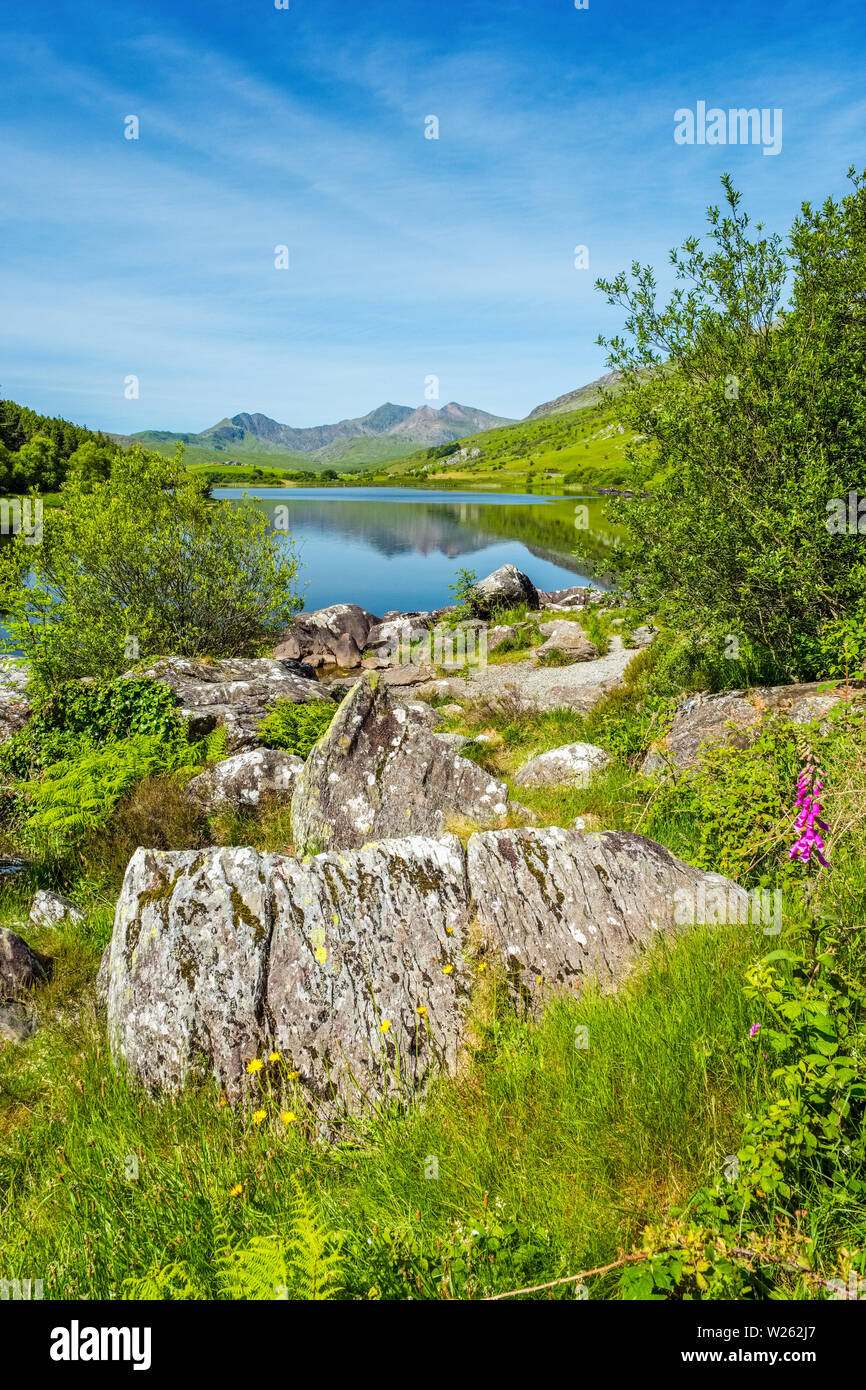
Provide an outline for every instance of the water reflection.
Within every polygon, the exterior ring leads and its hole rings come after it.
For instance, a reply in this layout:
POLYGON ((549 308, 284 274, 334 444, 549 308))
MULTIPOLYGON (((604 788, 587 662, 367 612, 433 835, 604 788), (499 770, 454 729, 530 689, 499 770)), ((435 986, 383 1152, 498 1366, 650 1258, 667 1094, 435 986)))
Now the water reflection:
MULTIPOLYGON (((480 577, 508 562, 527 572, 539 588, 550 589, 588 581, 605 588, 605 558, 614 539, 612 528, 602 520, 603 498, 540 497, 528 494, 457 494, 394 488, 361 489, 249 489, 246 494, 257 499, 280 534, 288 528, 302 564, 300 582, 307 609, 349 600, 378 613, 392 608, 425 609, 447 603, 458 568, 472 568, 480 577), (574 557, 576 510, 578 505, 588 508, 594 577, 586 573, 586 564, 574 557)), ((244 495, 242 489, 217 489, 213 496, 233 500, 244 495)))

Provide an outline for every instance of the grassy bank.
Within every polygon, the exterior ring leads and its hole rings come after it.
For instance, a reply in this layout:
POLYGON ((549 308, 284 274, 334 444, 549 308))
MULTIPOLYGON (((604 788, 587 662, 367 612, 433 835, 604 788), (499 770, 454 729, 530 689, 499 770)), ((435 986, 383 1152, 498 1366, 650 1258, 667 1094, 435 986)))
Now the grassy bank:
MULTIPOLYGON (((477 1298, 542 1284, 632 1256, 632 1264, 585 1280, 590 1297, 827 1296, 825 1280, 864 1265, 863 1062, 849 1076, 838 1071, 862 1030, 863 942, 855 928, 866 906, 863 733, 854 714, 805 734, 825 741, 832 872, 814 879, 811 910, 831 914, 822 927, 802 905, 802 872, 788 865, 790 748, 805 732, 772 723, 772 740, 719 759, 708 772, 681 779, 676 798, 639 774, 640 759, 664 725, 677 685, 665 638, 633 661, 625 685, 588 716, 469 708, 448 723, 471 737, 483 730, 497 737, 469 751, 506 779, 532 754, 584 738, 613 753, 612 766, 587 789, 518 790, 543 823, 638 828, 697 864, 727 852, 747 880, 781 888, 786 905, 783 935, 769 939, 755 926, 718 925, 659 942, 615 994, 586 987, 529 1020, 514 1012, 493 970, 478 973, 469 1043, 459 1075, 438 1081, 422 1104, 367 1115, 329 1139, 319 1136, 283 1059, 263 1062, 261 1099, 233 1112, 210 1085, 158 1103, 114 1073, 95 1001, 94 981, 128 844, 157 825, 163 843, 246 843, 288 851, 290 831, 285 807, 271 802, 260 813, 189 823, 171 774, 146 780, 124 798, 105 828, 50 874, 87 908, 87 928, 34 931, 22 925, 33 883, 9 884, 0 897, 1 918, 54 962, 53 978, 40 997, 41 1029, 24 1044, 0 1051, 0 1278, 43 1278, 47 1297, 272 1297, 276 1285, 290 1297, 477 1298), (727 1264, 728 1199, 743 1200, 739 1221, 760 1258, 727 1264), (732 1154, 747 1166, 749 1150, 782 1174, 732 1184, 727 1174, 732 1154), (681 1250, 691 1229, 715 1251, 696 1273, 681 1250), (789 1109, 806 1058, 810 1102, 791 1130, 789 1109), (761 806, 776 795, 780 829, 769 850, 761 806), (717 839, 705 835, 716 809, 731 806, 739 816, 716 816, 717 839), (641 1268, 645 1286, 623 1284, 621 1271, 641 1268), (759 782, 758 769, 772 768, 779 785, 759 782), (773 950, 786 954, 770 966, 758 964, 773 950)), ((534 1296, 574 1297, 569 1283, 534 1296)))

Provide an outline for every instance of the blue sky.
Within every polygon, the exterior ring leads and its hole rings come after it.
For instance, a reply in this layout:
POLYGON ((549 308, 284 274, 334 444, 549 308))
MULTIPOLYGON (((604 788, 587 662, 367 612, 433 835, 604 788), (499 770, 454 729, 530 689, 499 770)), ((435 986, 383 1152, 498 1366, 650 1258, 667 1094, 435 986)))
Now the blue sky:
POLYGON ((708 7, 691 0, 593 0, 580 12, 571 0, 291 0, 286 12, 266 0, 150 0, 146 6, 47 2, 0 18, 3 81, 0 85, 0 391, 41 411, 119 432, 156 428, 196 431, 240 410, 257 410, 299 427, 362 414, 384 401, 421 405, 428 376, 439 378, 439 406, 452 399, 514 418, 606 370, 596 336, 619 325, 592 282, 641 259, 663 268, 669 247, 703 226, 705 205, 719 198, 718 174, 730 169, 751 212, 784 231, 802 200, 842 193, 848 164, 866 167, 866 9, 861 0, 734 0, 708 7), (764 156, 760 146, 676 145, 673 112, 697 104, 783 109, 783 145, 779 156, 764 156), (589 246, 589 271, 573 268, 575 245, 589 246), (277 245, 289 246, 290 269, 274 269, 277 245), (127 115, 140 119, 139 140, 123 138, 127 115), (428 115, 439 118, 439 140, 424 139, 428 115), (123 395, 127 376, 140 379, 138 400, 123 395))

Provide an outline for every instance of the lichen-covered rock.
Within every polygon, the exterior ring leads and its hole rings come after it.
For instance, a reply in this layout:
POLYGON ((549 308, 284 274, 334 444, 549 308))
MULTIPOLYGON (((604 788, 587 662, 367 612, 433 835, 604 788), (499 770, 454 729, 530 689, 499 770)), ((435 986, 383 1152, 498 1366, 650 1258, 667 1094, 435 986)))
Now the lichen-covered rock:
POLYGON ((291 625, 273 652, 275 658, 301 659, 324 658, 324 662, 345 667, 357 664, 355 660, 342 659, 352 656, 353 651, 359 656, 366 646, 369 630, 380 622, 379 618, 355 604, 343 603, 299 615, 291 625))
POLYGON ((271 1042, 318 1100, 326 1102, 336 1096, 352 1109, 360 1109, 365 1100, 408 1094, 421 1088, 434 1066, 453 1074, 463 1040, 465 1010, 469 995, 469 972, 465 956, 469 915, 463 851, 454 835, 438 841, 417 837, 389 841, 344 853, 325 853, 303 863, 284 857, 270 857, 274 923, 267 984, 267 1011, 271 1042))
POLYGON ((473 605, 481 616, 488 616, 498 607, 506 608, 526 604, 529 609, 536 609, 539 604, 539 595, 538 591, 528 576, 511 564, 505 564, 475 585, 473 591, 473 605))
POLYGON ((107 1002, 108 1032, 114 1060, 152 1091, 176 1091, 187 1080, 213 1072, 233 1101, 256 1088, 247 1063, 276 1049, 323 1117, 422 1089, 434 1069, 454 1073, 465 1040, 472 961, 479 946, 504 963, 516 996, 534 1010, 556 990, 570 990, 584 978, 619 981, 652 937, 701 920, 745 921, 747 894, 724 878, 689 868, 653 842, 635 834, 519 829, 474 834, 465 854, 457 837, 405 837, 301 859, 243 849, 166 852, 137 850, 127 869, 98 991, 107 1002))
POLYGON ((313 668, 301 662, 292 660, 227 658, 219 660, 171 656, 158 659, 146 667, 140 667, 126 673, 126 678, 144 678, 166 682, 178 695, 180 714, 189 719, 192 736, 201 737, 219 726, 225 727, 229 753, 260 746, 259 724, 278 698, 300 703, 331 699, 328 689, 316 681, 313 668))
POLYGON ((8 929, 0 927, 0 996, 17 996, 25 993, 46 979, 46 971, 37 955, 20 936, 8 929))
POLYGON ((586 606, 590 595, 593 591, 588 586, 571 586, 566 588, 550 591, 539 591, 538 596, 539 606, 543 609, 561 609, 580 608, 586 606))
POLYGON ((467 847, 467 866, 474 910, 479 928, 494 951, 504 956, 515 992, 527 1003, 537 1006, 555 989, 572 988, 588 975, 603 980, 622 978, 639 950, 660 932, 669 933, 696 920, 739 920, 747 899, 745 891, 719 875, 704 873, 681 862, 660 845, 639 835, 619 831, 591 834, 555 828, 503 830, 472 835, 467 847))
POLYGON ((29 916, 30 923, 37 926, 54 926, 67 919, 77 924, 84 923, 84 914, 63 896, 49 891, 39 890, 34 897, 29 916))
POLYGON ((234 755, 208 768, 188 782, 187 795, 202 811, 209 812, 226 805, 236 808, 259 806, 263 793, 291 794, 304 763, 300 757, 281 750, 258 748, 234 755))
POLYGON ((573 664, 583 661, 595 660, 599 654, 595 645, 587 638, 578 624, 567 620, 556 622, 545 622, 540 625, 539 630, 547 639, 542 645, 535 649, 536 661, 542 660, 549 654, 554 653, 567 659, 563 664, 573 664))
POLYGON ((14 658, 0 660, 0 745, 21 729, 29 719, 31 711, 31 703, 25 691, 29 677, 29 667, 27 663, 14 658))
POLYGON ((152 1090, 174 1090, 189 1078, 213 1072, 232 1097, 240 1096, 249 1081, 244 1064, 257 1053, 262 1037, 267 960, 272 926, 270 899, 262 856, 249 848, 229 848, 202 852, 137 850, 128 866, 117 906, 107 968, 108 1029, 113 1055, 123 1060, 131 1076, 152 1090))
POLYGON ((431 613, 418 611, 404 614, 388 615, 379 623, 370 628, 365 645, 380 656, 399 661, 411 644, 428 639, 432 623, 431 613))
POLYGON ((610 755, 604 750, 589 743, 574 743, 545 752, 531 759, 519 769, 514 778, 516 784, 522 786, 550 786, 567 784, 582 787, 587 785, 592 775, 611 763, 610 755))
POLYGON ((480 824, 500 824, 507 811, 508 789, 473 763, 462 758, 392 704, 386 685, 373 674, 359 681, 344 700, 328 730, 312 750, 299 777, 292 805, 292 824, 295 846, 312 850, 359 847, 371 839, 400 838, 407 834, 440 835, 451 815, 461 815, 480 824))
MULTIPOLYGON (((676 771, 696 766, 699 761, 702 745, 721 745, 744 749, 749 743, 750 731, 756 728, 769 711, 778 710, 791 722, 800 723, 822 718, 846 697, 842 686, 830 691, 822 690, 818 683, 796 683, 787 686, 765 687, 694 696, 686 700, 677 710, 666 738, 647 754, 641 769, 647 774, 671 765, 676 771)), ((864 682, 855 682, 852 687, 856 696, 862 696, 864 682)))

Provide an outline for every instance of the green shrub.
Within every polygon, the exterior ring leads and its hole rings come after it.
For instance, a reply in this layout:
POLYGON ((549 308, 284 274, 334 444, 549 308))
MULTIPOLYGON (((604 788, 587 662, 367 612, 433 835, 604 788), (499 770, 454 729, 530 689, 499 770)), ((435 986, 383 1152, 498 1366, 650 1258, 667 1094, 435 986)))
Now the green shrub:
POLYGON ((278 699, 259 726, 259 730, 267 747, 281 749, 305 758, 330 725, 337 708, 335 702, 315 701, 305 704, 299 704, 285 698, 278 699))
POLYGON ((183 737, 184 722, 177 712, 177 695, 166 684, 144 679, 91 681, 64 681, 49 695, 38 701, 26 726, 11 737, 0 749, 0 777, 20 779, 28 778, 60 758, 71 755, 82 739, 97 743, 125 738, 139 734, 150 734, 175 742, 183 737))
POLYGON ((63 485, 61 506, 45 513, 42 543, 33 547, 20 535, 0 553, 0 599, 8 610, 6 649, 22 652, 42 688, 52 689, 69 678, 120 675, 129 664, 130 637, 140 658, 168 654, 221 657, 261 655, 274 641, 301 604, 293 590, 297 563, 285 540, 270 528, 266 515, 252 500, 215 504, 208 498, 206 482, 183 467, 182 448, 172 460, 136 447, 118 454, 106 479, 86 480, 72 470, 63 485))
POLYGON ((26 805, 26 819, 22 832, 23 843, 46 857, 61 856, 72 848, 78 840, 104 826, 123 797, 144 778, 167 772, 190 773, 201 767, 220 745, 213 739, 194 744, 182 737, 172 742, 157 734, 137 734, 125 739, 110 740, 98 746, 83 737, 74 752, 46 767, 40 776, 21 787, 26 805))

